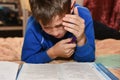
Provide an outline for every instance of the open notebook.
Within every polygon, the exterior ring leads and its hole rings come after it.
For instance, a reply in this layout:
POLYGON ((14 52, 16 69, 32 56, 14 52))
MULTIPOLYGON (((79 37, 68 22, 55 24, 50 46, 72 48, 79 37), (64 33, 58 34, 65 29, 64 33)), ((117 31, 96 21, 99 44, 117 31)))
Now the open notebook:
POLYGON ((100 65, 100 68, 97 64, 93 63, 84 63, 72 62, 56 64, 31 64, 25 63, 21 65, 20 65, 16 63, 11 62, 7 62, 1 61, 0 64, 0 80, 118 80, 118 78, 116 77, 110 72, 102 65, 98 64, 100 65), (106 73, 104 73, 104 70, 108 72, 106 73), (109 76, 109 74, 111 75, 113 76, 109 76))

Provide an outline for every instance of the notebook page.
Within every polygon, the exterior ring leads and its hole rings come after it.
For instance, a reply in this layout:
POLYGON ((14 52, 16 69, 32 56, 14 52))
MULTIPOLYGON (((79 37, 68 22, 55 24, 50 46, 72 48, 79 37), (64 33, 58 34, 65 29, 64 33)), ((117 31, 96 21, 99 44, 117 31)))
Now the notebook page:
POLYGON ((22 67, 18 76, 18 79, 16 80, 59 80, 58 77, 58 69, 56 65, 54 64, 29 64, 25 63, 22 67))
POLYGON ((16 80, 17 71, 18 71, 19 64, 11 62, 0 61, 0 80, 16 80))
POLYGON ((65 75, 63 77, 64 80, 106 80, 102 75, 101 76, 99 72, 96 71, 98 70, 94 69, 96 68, 92 66, 92 63, 68 63, 66 64, 67 63, 61 65, 61 73, 64 73, 61 75, 65 75))

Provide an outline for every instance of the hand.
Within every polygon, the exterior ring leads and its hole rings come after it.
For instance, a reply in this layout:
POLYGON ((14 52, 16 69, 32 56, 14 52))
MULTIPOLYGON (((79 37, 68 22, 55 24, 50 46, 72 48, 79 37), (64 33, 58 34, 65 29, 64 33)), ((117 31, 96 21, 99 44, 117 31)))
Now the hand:
POLYGON ((74 50, 76 46, 76 44, 74 43, 69 43, 71 40, 71 38, 63 40, 62 40, 57 43, 52 47, 48 50, 48 55, 52 57, 53 58, 60 57, 64 58, 68 58, 71 57, 74 52, 74 50), (51 54, 53 55, 50 55, 51 54))
POLYGON ((85 24, 84 19, 82 19, 79 15, 77 7, 75 7, 74 10, 74 14, 73 15, 71 14, 64 15, 66 16, 63 18, 63 25, 65 26, 64 29, 70 32, 75 35, 76 39, 77 37, 77 42, 79 43, 83 37, 84 39, 85 37, 84 32, 85 28, 85 24))

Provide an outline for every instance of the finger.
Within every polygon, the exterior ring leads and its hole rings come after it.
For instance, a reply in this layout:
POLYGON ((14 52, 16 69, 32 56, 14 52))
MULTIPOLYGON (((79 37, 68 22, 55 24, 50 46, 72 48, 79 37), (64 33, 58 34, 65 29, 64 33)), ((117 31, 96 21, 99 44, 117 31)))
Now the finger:
POLYGON ((68 27, 64 27, 65 30, 75 35, 77 35, 79 33, 78 30, 74 30, 74 29, 68 27))
POLYGON ((79 19, 78 17, 80 16, 76 15, 66 14, 64 18, 63 17, 63 21, 71 21, 68 19, 76 19, 77 22, 79 19))
POLYGON ((74 51, 73 49, 69 51, 66 55, 67 57, 71 57, 73 55, 74 51))
POLYGON ((65 17, 63 19, 64 22, 67 22, 72 23, 76 25, 81 25, 79 24, 84 23, 84 19, 77 15, 72 15, 69 14, 65 15, 65 17))
POLYGON ((74 6, 76 2, 76 0, 74 0, 75 1, 72 1, 71 8, 71 12, 72 14, 74 10, 74 6))
POLYGON ((70 24, 79 25, 80 23, 80 19, 79 21, 78 16, 74 15, 67 16, 66 14, 66 17, 63 18, 63 23, 65 23, 65 22, 70 24))
POLYGON ((63 40, 62 41, 63 44, 70 42, 72 39, 73 38, 68 38, 63 40))
POLYGON ((74 9, 74 14, 79 16, 78 10, 76 6, 74 9))
POLYGON ((63 24, 62 22, 63 26, 68 27, 77 31, 79 30, 79 27, 76 25, 71 23, 63 22, 63 24))
POLYGON ((76 45, 75 43, 68 43, 70 44, 66 44, 66 49, 73 49, 77 46, 76 45))

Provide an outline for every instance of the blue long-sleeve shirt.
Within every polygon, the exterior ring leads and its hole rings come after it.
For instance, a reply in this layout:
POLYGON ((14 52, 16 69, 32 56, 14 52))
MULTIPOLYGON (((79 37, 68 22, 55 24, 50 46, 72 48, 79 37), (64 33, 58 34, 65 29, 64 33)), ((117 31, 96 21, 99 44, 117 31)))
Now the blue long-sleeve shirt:
MULTIPOLYGON (((28 63, 46 63, 52 61, 52 59, 48 56, 47 51, 50 47, 52 47, 56 43, 61 40, 61 39, 58 39, 51 36, 43 31, 40 24, 37 22, 36 22, 35 18, 31 16, 28 21, 27 25, 26 34, 25 34, 23 46, 22 50, 22 54, 21 58, 23 62, 24 61, 28 63)), ((84 7, 81 6, 75 5, 79 7, 78 8, 79 16, 83 18, 85 21, 85 27, 86 43, 82 46, 76 46, 76 48, 73 57, 72 55, 73 60, 80 62, 90 62, 95 60, 95 51, 94 34, 93 23, 92 18, 88 9, 84 7)), ((62 39, 63 39, 68 38, 74 36, 71 33, 67 32, 63 38, 62 39)))

